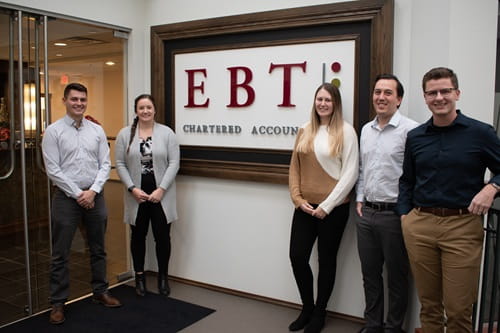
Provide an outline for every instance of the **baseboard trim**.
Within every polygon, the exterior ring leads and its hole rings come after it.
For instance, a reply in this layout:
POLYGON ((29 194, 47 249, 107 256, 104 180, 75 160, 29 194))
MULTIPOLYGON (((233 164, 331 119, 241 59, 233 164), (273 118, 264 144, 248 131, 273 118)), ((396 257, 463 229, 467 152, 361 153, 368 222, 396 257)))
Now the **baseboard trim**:
MULTIPOLYGON (((302 305, 295 303, 289 302, 264 296, 259 295, 241 291, 218 286, 197 281, 187 279, 169 275, 170 280, 185 284, 203 288, 227 294, 235 296, 247 298, 264 302, 272 304, 296 309, 300 309, 302 305)), ((327 315, 331 317, 348 320, 353 322, 362 323, 362 324, 366 321, 362 318, 358 317, 340 313, 331 311, 327 311, 327 315)))

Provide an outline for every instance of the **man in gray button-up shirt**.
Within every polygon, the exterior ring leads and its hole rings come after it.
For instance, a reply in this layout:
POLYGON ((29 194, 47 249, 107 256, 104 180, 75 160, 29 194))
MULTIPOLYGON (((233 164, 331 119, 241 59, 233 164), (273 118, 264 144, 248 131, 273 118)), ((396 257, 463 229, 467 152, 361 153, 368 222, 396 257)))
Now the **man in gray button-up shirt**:
POLYGON ((87 88, 79 83, 71 83, 64 90, 63 102, 66 108, 66 115, 46 128, 42 143, 43 156, 48 177, 56 188, 52 200, 52 253, 50 285, 50 292, 52 308, 49 321, 53 324, 60 324, 65 321, 64 304, 69 298, 69 277, 68 262, 72 241, 78 225, 82 222, 86 229, 91 261, 93 300, 108 307, 117 307, 122 304, 108 292, 108 282, 106 278, 106 257, 104 239, 107 221, 107 211, 102 193, 103 187, 108 178, 111 166, 107 138, 101 126, 84 118, 87 105, 87 88))

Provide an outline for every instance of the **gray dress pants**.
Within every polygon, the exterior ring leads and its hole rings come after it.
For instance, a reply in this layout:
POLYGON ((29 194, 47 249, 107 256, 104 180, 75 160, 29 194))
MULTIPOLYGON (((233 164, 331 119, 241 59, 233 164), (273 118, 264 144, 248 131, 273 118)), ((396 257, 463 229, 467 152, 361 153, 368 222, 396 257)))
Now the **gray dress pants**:
POLYGON ((95 206, 91 209, 85 209, 78 204, 75 199, 68 197, 60 190, 56 190, 53 197, 52 204, 52 245, 53 247, 51 265, 50 290, 51 304, 63 303, 67 301, 69 296, 69 268, 68 262, 70 255, 71 247, 74 236, 79 224, 82 223, 84 227, 90 253, 91 273, 91 284, 93 292, 96 295, 106 292, 108 288, 108 282, 106 276, 106 256, 104 240, 107 222, 107 212, 104 198, 102 193, 95 195, 95 206))
POLYGON ((358 250, 362 268, 366 307, 365 306, 366 332, 389 332, 400 332, 405 316, 408 300, 408 276, 409 266, 407 254, 402 234, 400 218, 392 210, 377 210, 363 205, 362 211, 363 217, 358 217, 357 230, 358 250), (384 263, 387 271, 388 301, 387 317, 384 325, 384 290, 383 271, 384 263))

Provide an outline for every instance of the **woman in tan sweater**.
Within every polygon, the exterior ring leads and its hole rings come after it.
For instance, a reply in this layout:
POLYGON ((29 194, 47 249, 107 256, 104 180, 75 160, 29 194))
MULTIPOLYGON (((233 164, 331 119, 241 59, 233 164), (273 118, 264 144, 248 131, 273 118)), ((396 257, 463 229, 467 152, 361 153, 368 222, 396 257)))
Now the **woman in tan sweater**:
POLYGON ((349 215, 349 195, 357 179, 358 173, 358 142, 356 133, 352 126, 343 120, 341 98, 338 88, 331 84, 325 82, 316 91, 310 121, 299 130, 291 160, 289 175, 289 186, 291 197, 296 209, 293 216, 290 245, 290 258, 294 275, 303 305, 302 310, 298 318, 288 326, 291 331, 298 331, 305 327, 305 333, 320 332, 324 325, 327 304, 334 287, 336 272, 336 257, 349 215), (313 276, 309 261, 312 249, 317 238, 318 242, 318 274, 316 303, 314 302, 313 287, 313 276))

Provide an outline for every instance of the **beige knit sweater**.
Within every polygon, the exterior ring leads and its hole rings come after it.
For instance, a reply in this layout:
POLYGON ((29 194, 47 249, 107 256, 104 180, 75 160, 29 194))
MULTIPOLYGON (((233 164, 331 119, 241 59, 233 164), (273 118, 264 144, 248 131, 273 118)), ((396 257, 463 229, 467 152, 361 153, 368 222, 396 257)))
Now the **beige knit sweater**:
MULTIPOLYGON (((306 153, 293 151, 289 171, 289 188, 292 200, 296 208, 306 202, 313 204, 318 204, 328 215, 336 206, 349 201, 349 194, 357 181, 359 164, 359 156, 357 135, 353 127, 345 121, 343 129, 344 133, 344 143, 341 155, 334 157, 330 156, 330 151, 328 143, 328 130, 326 126, 321 126, 314 140, 314 150, 306 153)), ((303 133, 303 129, 307 124, 299 130, 296 140, 295 147, 300 138, 303 133)))

